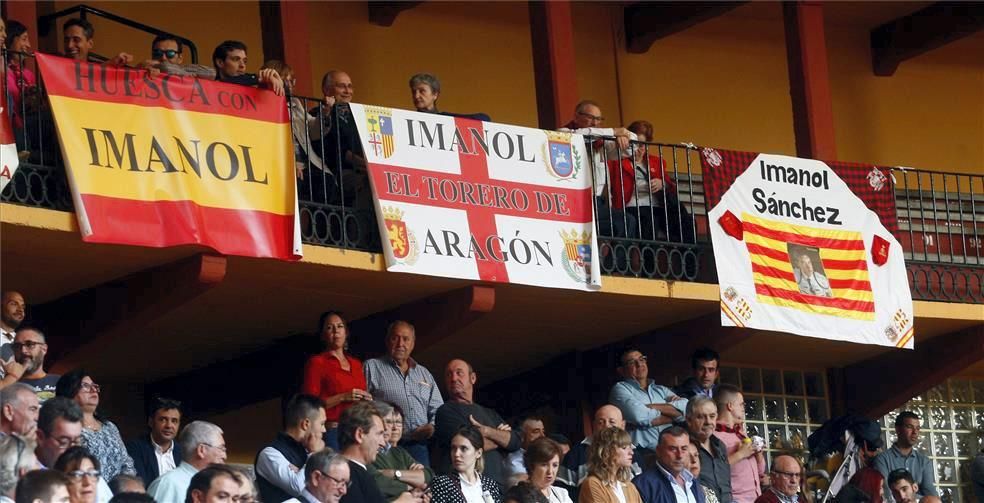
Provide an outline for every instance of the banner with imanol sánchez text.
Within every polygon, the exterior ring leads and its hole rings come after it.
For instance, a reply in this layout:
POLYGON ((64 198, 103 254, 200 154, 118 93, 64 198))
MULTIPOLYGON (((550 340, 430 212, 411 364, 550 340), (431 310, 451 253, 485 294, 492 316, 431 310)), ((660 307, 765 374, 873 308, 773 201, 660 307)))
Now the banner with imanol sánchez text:
POLYGON ((841 165, 836 171, 822 161, 784 156, 727 151, 704 148, 701 152, 705 191, 724 186, 725 179, 732 179, 723 194, 708 199, 708 219, 719 281, 722 325, 780 331, 819 338, 912 349, 914 345, 913 308, 902 248, 880 217, 866 202, 894 198, 892 186, 878 168, 841 165), (858 191, 874 190, 862 200, 851 188, 866 179, 869 187, 858 187, 858 191), (848 185, 841 175, 856 182, 848 185))
POLYGON ((152 76, 144 70, 83 62, 38 53, 37 59, 49 96, 83 241, 155 247, 199 244, 229 255, 298 259, 302 254, 288 112, 283 98, 267 90, 182 76, 163 74, 152 76))
POLYGON ((352 109, 366 157, 380 232, 388 270, 446 277, 592 291, 601 287, 593 213, 590 166, 582 136, 481 121, 473 119, 353 104, 352 109))

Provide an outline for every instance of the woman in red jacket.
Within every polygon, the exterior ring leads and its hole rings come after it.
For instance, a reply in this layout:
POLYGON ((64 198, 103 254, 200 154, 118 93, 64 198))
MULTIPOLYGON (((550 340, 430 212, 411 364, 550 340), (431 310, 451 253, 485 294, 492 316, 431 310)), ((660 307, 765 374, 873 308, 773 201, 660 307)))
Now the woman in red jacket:
POLYGON ((346 353, 348 338, 347 325, 338 312, 325 312, 320 319, 319 328, 326 347, 325 351, 309 358, 304 369, 302 392, 321 398, 325 404, 327 420, 325 438, 325 444, 338 451, 337 430, 338 422, 342 412, 356 401, 372 400, 372 396, 368 391, 362 361, 346 353))

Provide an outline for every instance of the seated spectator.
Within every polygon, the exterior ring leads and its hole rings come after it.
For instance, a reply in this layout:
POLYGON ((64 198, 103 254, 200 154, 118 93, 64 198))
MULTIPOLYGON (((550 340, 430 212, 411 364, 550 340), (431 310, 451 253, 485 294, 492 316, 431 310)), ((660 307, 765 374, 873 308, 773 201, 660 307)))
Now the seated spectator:
POLYGON ((324 449, 312 455, 307 461, 304 471, 306 483, 300 497, 285 501, 284 503, 338 503, 347 491, 350 480, 350 474, 348 462, 343 456, 334 453, 329 449, 324 449))
MULTIPOLYGON (((68 449, 59 457, 53 468, 65 474, 69 480, 69 491, 71 503, 93 503, 97 501, 98 482, 101 478, 100 465, 99 459, 83 446, 75 446, 68 449)), ((107 501, 110 496, 106 496, 107 501)))
POLYGON ((706 503, 722 503, 718 497, 713 488, 705 483, 699 478, 701 473, 701 458, 699 452, 700 446, 695 438, 692 435, 690 441, 690 449, 688 453, 690 463, 688 468, 690 472, 700 484, 706 503))
POLYGON ((100 387, 82 368, 65 373, 57 382, 56 395, 74 400, 80 407, 83 413, 82 428, 83 444, 99 461, 104 480, 113 480, 118 474, 136 475, 133 461, 130 457, 116 425, 97 413, 100 400, 100 387))
POLYGON ((634 478, 633 482, 645 503, 706 503, 700 484, 689 470, 690 460, 689 450, 690 446, 689 435, 685 429, 679 426, 673 426, 660 433, 656 451, 656 462, 641 474, 634 478))
POLYGON ((322 136, 313 140, 312 146, 336 177, 335 181, 344 192, 345 198, 341 199, 342 194, 338 192, 328 194, 328 204, 351 204, 358 203, 360 208, 368 208, 371 204, 371 194, 364 152, 357 128, 349 106, 354 96, 354 88, 351 78, 346 72, 338 70, 330 70, 324 74, 322 81, 322 90, 324 97, 324 103, 310 109, 310 114, 321 118, 322 125, 320 129, 322 136))
POLYGON ((322 314, 319 320, 318 330, 325 345, 325 351, 309 358, 304 366, 301 392, 318 397, 324 402, 327 417, 325 441, 326 445, 335 449, 339 449, 338 434, 338 424, 342 412, 356 402, 372 400, 372 396, 367 391, 366 380, 361 361, 347 353, 348 341, 348 333, 346 323, 339 313, 330 311, 322 314))
POLYGON ((247 54, 247 46, 242 42, 234 40, 226 40, 219 45, 213 50, 212 61, 217 74, 214 80, 248 86, 261 86, 269 89, 279 96, 284 94, 283 81, 276 71, 268 68, 260 70, 257 74, 246 74, 247 54))
MULTIPOLYGON (((593 435, 588 435, 564 457, 558 472, 558 485, 565 487, 574 501, 579 497, 578 488, 589 474, 589 460, 593 435)), ((607 428, 613 428, 625 429, 625 423, 621 410, 613 405, 604 405, 595 412, 593 424, 593 431, 598 432, 607 428)), ((642 472, 640 464, 636 461, 631 464, 629 479, 642 472)), ((633 460, 642 460, 642 456, 638 452, 634 452, 633 460)))
POLYGON ((546 496, 529 482, 522 482, 507 490, 503 498, 504 503, 550 503, 546 496))
POLYGON ((474 386, 477 380, 477 374, 468 362, 456 358, 447 364, 445 375, 448 398, 444 405, 438 409, 435 421, 435 472, 440 473, 452 473, 451 441, 464 426, 474 426, 486 441, 479 443, 479 447, 495 444, 494 448, 482 449, 484 461, 484 474, 501 485, 506 482, 503 472, 503 460, 509 453, 518 450, 521 441, 519 433, 512 430, 495 411, 477 404, 474 400, 474 386))
POLYGON ((244 503, 256 503, 260 501, 257 487, 252 476, 248 470, 241 466, 229 466, 236 474, 237 480, 240 484, 240 488, 238 492, 233 498, 233 502, 244 503))
POLYGON ((156 501, 163 502, 209 503, 229 502, 238 500, 242 485, 237 472, 231 468, 220 464, 216 464, 205 467, 196 473, 189 481, 186 494, 180 499, 163 499, 155 497, 156 501))
POLYGON ((557 130, 587 135, 614 137, 614 140, 597 139, 588 143, 594 177, 594 187, 596 199, 596 217, 599 228, 599 235, 607 237, 623 237, 634 238, 638 237, 637 224, 634 217, 621 210, 613 209, 609 201, 612 197, 608 190, 613 181, 608 180, 607 161, 618 159, 622 156, 622 150, 628 148, 630 140, 637 140, 636 135, 624 128, 600 128, 604 118, 598 104, 590 100, 583 100, 576 105, 573 119, 557 130))
POLYGON ((502 503, 500 484, 490 477, 482 473, 484 464, 483 453, 486 440, 481 432, 475 426, 463 426, 450 438, 449 460, 453 471, 446 475, 441 475, 433 479, 431 503, 502 503))
POLYGON ((717 419, 717 407, 713 401, 702 395, 697 395, 688 401, 686 412, 686 422, 692 443, 695 447, 694 455, 699 458, 700 470, 699 476, 701 484, 710 488, 717 501, 728 502, 732 500, 731 479, 731 466, 729 462, 727 446, 714 435, 717 419))
POLYGON ((398 406, 402 412, 411 417, 404 417, 404 430, 406 434, 402 441, 402 446, 421 464, 429 467, 430 463, 428 445, 435 432, 434 422, 437 411, 444 403, 435 378, 428 369, 415 360, 412 356, 416 338, 414 325, 400 319, 389 325, 385 341, 388 355, 368 360, 364 366, 368 389, 377 400, 384 400, 398 406))
POLYGON ((836 503, 883 503, 884 491, 885 480, 882 476, 879 471, 871 467, 868 467, 860 469, 841 490, 837 495, 835 499, 836 503))
POLYGON ((622 352, 620 359, 619 374, 624 378, 614 385, 610 393, 609 401, 621 409, 634 443, 637 448, 652 450, 658 445, 660 433, 675 422, 682 422, 687 401, 675 395, 668 387, 656 384, 654 380, 648 378, 648 370, 647 357, 636 349, 630 348, 622 352))
POLYGON ((55 395, 56 384, 60 376, 46 373, 44 369, 44 362, 47 351, 46 339, 43 333, 37 328, 21 325, 16 332, 15 340, 12 346, 15 360, 25 369, 19 381, 33 388, 42 404, 47 400, 55 395))
POLYGON ((70 503, 70 498, 68 489, 69 481, 61 472, 53 470, 37 470, 26 473, 18 482, 15 492, 15 501, 19 502, 44 503, 70 503))
POLYGON ((438 111, 437 102, 442 88, 439 79, 434 75, 427 73, 418 73, 411 77, 409 84, 412 98, 415 108, 418 112, 439 114, 441 115, 466 118, 482 121, 491 121, 490 117, 484 113, 460 114, 438 111))
POLYGON ((553 485, 556 481, 562 453, 560 445, 556 442, 548 438, 539 438, 528 445, 524 452, 524 463, 529 483, 542 493, 550 503, 572 503, 572 499, 565 488, 553 485))
POLYGON ((162 475, 174 469, 181 463, 182 455, 180 448, 174 440, 181 426, 181 417, 180 402, 155 396, 150 402, 148 420, 149 433, 135 439, 130 440, 126 445, 127 451, 133 461, 136 474, 148 485, 162 475))
POLYGON ((752 503, 762 494, 761 481, 765 467, 763 453, 750 441, 746 442, 747 435, 744 430, 745 412, 745 404, 742 393, 733 385, 720 385, 714 398, 718 414, 715 436, 725 444, 731 469, 731 487, 733 500, 738 503, 752 503))
POLYGON ((109 503, 157 503, 151 496, 145 493, 127 492, 123 492, 114 495, 110 500, 109 503))
POLYGON ((560 433, 553 433, 546 436, 557 443, 561 449, 561 456, 563 459, 571 449, 571 443, 570 439, 566 436, 560 433))
MULTIPOLYGON (((368 468, 375 460, 379 452, 385 445, 384 423, 379 411, 374 404, 366 402, 354 404, 343 412, 338 427, 338 437, 341 448, 341 453, 348 461, 351 480, 347 493, 342 497, 342 501, 348 503, 384 503, 385 499, 369 472, 368 468)), ((420 502, 421 498, 412 496, 410 492, 404 492, 395 501, 402 503, 420 502)))
POLYGON ((716 383, 719 373, 719 365, 720 355, 712 349, 702 348, 695 351, 691 357, 693 375, 673 389, 677 396, 689 399, 700 394, 712 400, 716 387, 716 383))
POLYGON ((290 399, 286 409, 284 420, 285 430, 278 433, 275 439, 258 453, 255 462, 256 481, 259 489, 260 498, 264 501, 282 501, 300 496, 305 487, 304 466, 310 454, 321 450, 325 447, 323 439, 326 419, 324 405, 320 399, 312 395, 299 394, 290 399))
POLYGON ((405 448, 398 446, 403 434, 404 422, 402 411, 398 406, 384 402, 378 401, 375 403, 383 416, 386 433, 386 446, 376 457, 372 465, 375 469, 374 478, 385 498, 390 501, 400 496, 403 492, 412 491, 423 492, 431 482, 434 476, 433 470, 418 462, 405 448))
MULTIPOLYGON (((182 462, 178 467, 155 480, 148 488, 148 493, 156 500, 160 502, 181 501, 189 491, 189 483, 198 472, 213 464, 221 464, 225 462, 227 452, 222 429, 211 423, 203 421, 194 421, 186 426, 178 436, 178 444, 182 452, 182 462)), ((237 490, 240 485, 236 483, 237 490)))
POLYGON ((321 125, 317 118, 307 113, 301 99, 293 96, 294 88, 296 81, 292 67, 278 60, 267 60, 260 69, 272 69, 280 75, 284 83, 286 95, 290 96, 288 105, 290 112, 292 136, 292 141, 294 149, 295 167, 296 176, 302 182, 298 189, 298 195, 310 197, 314 193, 320 193, 324 191, 326 177, 331 178, 334 184, 333 175, 326 167, 312 145, 312 140, 322 136, 321 125))
POLYGON ((801 493, 801 482, 803 478, 803 469, 796 457, 786 454, 780 454, 773 458, 770 473, 771 486, 761 496, 756 499, 756 503, 806 503, 808 499, 801 493))
POLYGON ((23 383, 15 383, 0 390, 0 436, 15 434, 27 438, 34 438, 40 409, 40 403, 33 388, 23 383))
POLYGON ((113 495, 124 493, 146 493, 146 487, 141 477, 121 474, 108 482, 109 487, 113 495))
POLYGON ((34 452, 34 439, 25 439, 18 435, 6 435, 0 438, 0 502, 12 501, 15 496, 15 489, 19 479, 29 472, 39 468, 34 452))
POLYGON ((642 499, 635 485, 630 482, 633 457, 633 447, 631 438, 628 433, 619 428, 611 427, 595 433, 590 450, 589 465, 589 474, 581 485, 578 499, 579 503, 642 503, 642 499))
POLYGON ((532 442, 545 436, 545 430, 542 418, 531 416, 524 419, 519 426, 519 430, 521 441, 520 448, 507 456, 503 469, 507 482, 506 486, 511 487, 520 482, 528 479, 526 466, 524 462, 524 458, 526 450, 532 442))
MULTIPOLYGON (((90 52, 94 46, 94 27, 87 19, 71 18, 63 24, 63 46, 65 57, 84 62, 89 61, 100 63, 103 61, 90 58, 90 52)), ((133 62, 133 56, 122 51, 108 62, 116 66, 123 66, 133 62)))

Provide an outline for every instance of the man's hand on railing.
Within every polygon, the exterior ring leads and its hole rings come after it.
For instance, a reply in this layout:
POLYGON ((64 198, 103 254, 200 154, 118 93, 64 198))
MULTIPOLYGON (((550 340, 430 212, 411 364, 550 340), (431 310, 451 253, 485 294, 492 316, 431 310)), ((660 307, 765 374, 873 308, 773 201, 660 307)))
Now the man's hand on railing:
POLYGON ((130 64, 134 60, 133 56, 125 52, 121 52, 115 57, 109 61, 110 64, 116 66, 125 66, 130 64))
POLYGON ((616 141, 620 149, 627 149, 631 140, 630 135, 631 133, 625 128, 615 128, 613 129, 616 141))
POLYGON ((284 96, 284 84, 280 75, 273 68, 264 68, 259 71, 258 75, 260 83, 265 84, 278 96, 284 96))

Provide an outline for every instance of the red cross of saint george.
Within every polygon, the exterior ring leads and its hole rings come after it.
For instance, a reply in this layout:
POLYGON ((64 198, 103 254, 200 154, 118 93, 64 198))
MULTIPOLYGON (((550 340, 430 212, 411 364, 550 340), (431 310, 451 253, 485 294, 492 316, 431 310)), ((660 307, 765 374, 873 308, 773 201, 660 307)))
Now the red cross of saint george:
MULTIPOLYGON (((490 178, 486 154, 482 151, 466 153, 459 147, 460 174, 432 171, 425 168, 412 168, 369 162, 369 169, 378 197, 383 201, 404 202, 428 206, 462 210, 466 212, 470 233, 480 245, 484 246, 492 236, 491 245, 495 256, 503 257, 499 243, 496 216, 501 215, 570 223, 578 226, 592 221, 591 188, 571 189, 490 178), (521 208, 511 204, 477 204, 478 195, 448 200, 442 197, 429 198, 424 177, 439 178, 438 185, 449 183, 461 187, 467 185, 473 187, 490 186, 501 195, 500 187, 509 194, 518 189, 528 195, 529 207, 521 208), (534 191, 566 197, 569 214, 561 215, 556 212, 542 213, 537 210, 534 191), (414 194, 380 194, 387 185, 386 173, 407 177, 406 186, 419 188, 414 194)), ((476 255, 475 259, 480 280, 505 283, 509 282, 506 264, 489 257, 476 255)), ((481 121, 463 118, 455 118, 455 124, 459 131, 467 131, 471 128, 484 134, 484 129, 481 121)), ((514 236, 501 236, 503 240, 507 241, 514 236)))

